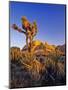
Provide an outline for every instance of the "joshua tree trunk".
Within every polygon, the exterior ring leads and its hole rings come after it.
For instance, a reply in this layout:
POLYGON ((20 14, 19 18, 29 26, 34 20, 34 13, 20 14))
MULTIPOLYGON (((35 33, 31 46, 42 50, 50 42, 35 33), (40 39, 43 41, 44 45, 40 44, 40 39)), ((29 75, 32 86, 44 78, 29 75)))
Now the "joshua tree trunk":
POLYGON ((26 41, 27 51, 28 49, 28 36, 26 34, 26 41))
POLYGON ((30 47, 30 51, 31 53, 32 43, 32 38, 30 36, 30 45, 29 49, 30 47))

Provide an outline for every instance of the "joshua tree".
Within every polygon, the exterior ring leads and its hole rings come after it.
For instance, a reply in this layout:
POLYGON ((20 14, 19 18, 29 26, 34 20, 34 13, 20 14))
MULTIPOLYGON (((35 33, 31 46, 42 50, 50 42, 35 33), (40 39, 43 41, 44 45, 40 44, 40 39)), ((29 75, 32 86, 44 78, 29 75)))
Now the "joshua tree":
POLYGON ((18 32, 24 33, 26 37, 26 44, 28 48, 28 51, 31 51, 31 45, 32 45, 32 41, 35 35, 36 36, 37 33, 37 25, 35 21, 32 23, 29 22, 25 16, 24 16, 21 18, 21 21, 22 21, 22 29, 17 26, 16 24, 13 24, 12 27, 14 30, 17 30, 18 32), (28 45, 28 41, 29 41, 29 45, 28 45), (28 46, 29 46, 29 47, 28 46))

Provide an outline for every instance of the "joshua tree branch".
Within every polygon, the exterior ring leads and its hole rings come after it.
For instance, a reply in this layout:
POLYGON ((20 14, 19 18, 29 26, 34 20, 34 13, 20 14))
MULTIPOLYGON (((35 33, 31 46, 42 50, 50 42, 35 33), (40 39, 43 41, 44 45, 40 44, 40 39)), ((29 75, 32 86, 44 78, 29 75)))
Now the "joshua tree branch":
POLYGON ((12 27, 13 29, 21 33, 27 34, 26 33, 26 32, 19 28, 18 27, 16 24, 13 24, 12 27))

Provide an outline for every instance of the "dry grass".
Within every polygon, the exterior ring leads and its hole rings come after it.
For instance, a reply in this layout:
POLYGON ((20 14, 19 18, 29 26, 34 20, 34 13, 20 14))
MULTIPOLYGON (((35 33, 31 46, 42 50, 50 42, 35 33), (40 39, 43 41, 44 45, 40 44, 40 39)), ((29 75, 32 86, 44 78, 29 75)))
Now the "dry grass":
MULTIPOLYGON (((18 72, 21 72, 19 74, 19 78, 21 74, 25 75, 26 72, 27 74, 27 76, 26 77, 30 77, 30 84, 31 82, 30 86, 35 86, 33 85, 37 86, 37 84, 43 85, 43 81, 45 84, 46 85, 54 85, 55 82, 55 86, 57 82, 63 84, 61 83, 65 83, 65 64, 63 63, 59 60, 60 58, 60 56, 55 53, 51 54, 48 55, 50 56, 45 57, 47 56, 44 56, 43 61, 44 62, 40 62, 39 58, 40 59, 41 58, 36 57, 36 54, 27 52, 28 51, 22 51, 19 49, 18 49, 14 48, 16 49, 12 49, 10 50, 11 62, 12 66, 14 61, 15 63, 13 64, 16 64, 16 67, 11 68, 11 72, 13 73, 13 71, 14 73, 15 73, 19 71, 17 69, 15 72, 14 71, 14 69, 18 68, 18 67, 22 69, 23 70, 18 72), (20 62, 20 63, 18 62, 19 60, 20 62), (32 82, 36 82, 34 83, 32 82), (22 65, 19 65, 20 64, 22 65)), ((29 83, 29 78, 27 79, 26 79, 24 75, 23 77, 22 75, 21 80, 17 78, 18 79, 12 80, 11 79, 12 83, 10 84, 15 85, 12 87, 18 87, 16 86, 21 87, 27 86, 25 87, 29 86, 28 81, 29 83), (20 82, 19 84, 15 81, 19 81, 20 82), (24 82, 23 84, 21 83, 24 82)), ((13 75, 12 73, 12 77, 16 77, 13 75)), ((42 57, 41 55, 38 57, 42 57)))

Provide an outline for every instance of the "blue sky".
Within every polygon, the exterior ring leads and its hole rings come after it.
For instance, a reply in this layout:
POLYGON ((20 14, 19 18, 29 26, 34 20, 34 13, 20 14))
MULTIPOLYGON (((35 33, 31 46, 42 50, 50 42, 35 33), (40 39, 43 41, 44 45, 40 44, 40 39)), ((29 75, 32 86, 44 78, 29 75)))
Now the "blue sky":
POLYGON ((25 35, 17 32, 12 29, 11 26, 11 25, 15 23, 16 24, 21 28, 21 18, 22 16, 26 16, 30 22, 33 22, 35 20, 37 23, 38 28, 38 32, 35 38, 36 39, 40 40, 44 42, 48 42, 49 44, 60 45, 64 44, 65 42, 65 5, 58 5, 54 4, 56 5, 48 4, 40 4, 36 3, 38 4, 34 3, 35 4, 31 3, 15 2, 10 2, 10 46, 16 46, 22 48, 25 44, 25 35))

